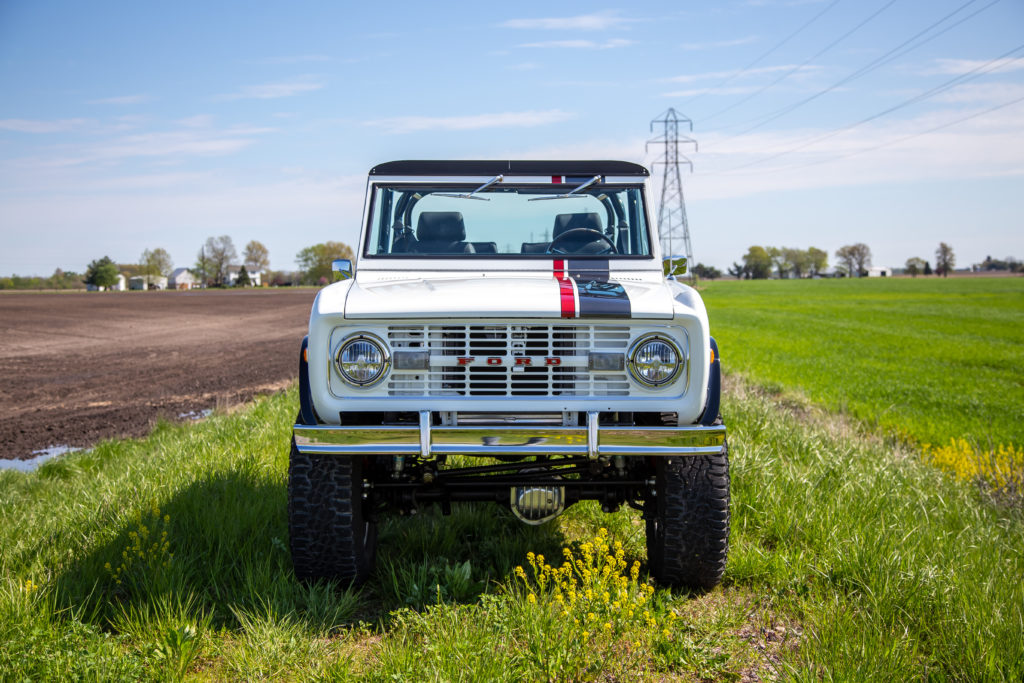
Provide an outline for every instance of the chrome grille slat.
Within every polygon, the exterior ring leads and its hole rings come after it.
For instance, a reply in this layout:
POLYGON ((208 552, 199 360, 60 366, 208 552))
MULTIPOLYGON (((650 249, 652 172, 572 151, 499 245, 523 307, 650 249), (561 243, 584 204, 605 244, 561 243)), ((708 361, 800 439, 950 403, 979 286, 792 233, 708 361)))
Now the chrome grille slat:
POLYGON ((587 367, 587 354, 592 350, 626 352, 630 337, 630 327, 580 324, 492 324, 426 324, 389 326, 387 333, 388 342, 394 350, 426 350, 430 352, 429 370, 394 370, 388 380, 388 394, 394 396, 448 397, 503 396, 551 396, 566 397, 629 396, 630 384, 625 372, 590 372, 587 367), (563 358, 560 366, 461 366, 457 359, 464 356, 509 358, 519 356, 563 358))

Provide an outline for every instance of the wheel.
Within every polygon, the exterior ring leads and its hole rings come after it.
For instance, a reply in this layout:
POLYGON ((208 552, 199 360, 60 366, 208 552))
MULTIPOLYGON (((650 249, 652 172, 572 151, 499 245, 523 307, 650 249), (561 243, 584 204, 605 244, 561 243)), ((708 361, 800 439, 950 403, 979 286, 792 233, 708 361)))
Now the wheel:
POLYGON ((729 506, 729 478, 727 444, 723 444, 722 452, 714 455, 673 458, 671 464, 660 458, 656 463, 655 496, 647 502, 655 509, 647 520, 647 542, 649 566, 652 575, 661 583, 675 587, 701 591, 709 590, 719 583, 725 569, 730 525, 729 506))
POLYGON ((346 584, 358 584, 364 581, 373 567, 376 550, 376 525, 366 520, 364 515, 362 459, 342 456, 303 455, 298 451, 293 439, 291 446, 288 489, 288 506, 291 555, 296 576, 303 581, 336 580, 346 584))

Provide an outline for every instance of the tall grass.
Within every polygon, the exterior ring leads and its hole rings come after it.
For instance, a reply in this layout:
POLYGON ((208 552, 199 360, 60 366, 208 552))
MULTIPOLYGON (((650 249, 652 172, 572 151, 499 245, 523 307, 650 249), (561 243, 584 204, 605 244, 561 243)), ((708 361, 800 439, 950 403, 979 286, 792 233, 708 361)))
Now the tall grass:
POLYGON ((952 438, 969 437, 985 444, 1024 444, 1024 385, 1019 381, 1024 372, 1024 278, 954 278, 746 281, 711 282, 703 286, 711 324, 726 365, 764 383, 799 391, 831 408, 838 409, 924 443, 946 443, 952 438))
POLYGON ((1019 680, 1024 675, 1022 513, 987 504, 976 489, 950 479, 888 443, 805 406, 796 412, 750 392, 732 378, 724 406, 733 457, 733 534, 724 586, 700 597, 655 589, 647 611, 625 608, 647 585, 642 521, 630 510, 607 516, 595 505, 577 505, 551 525, 527 528, 497 506, 456 506, 450 518, 435 511, 383 523, 378 569, 361 591, 331 585, 307 587, 292 579, 287 549, 286 482, 288 428, 295 411, 295 392, 263 399, 242 412, 183 426, 162 425, 147 439, 114 442, 46 464, 35 474, 0 474, 0 680, 223 680, 433 680, 654 679, 737 679, 745 676, 857 680, 1019 680), (558 568, 567 548, 579 559, 602 527, 626 590, 615 609, 615 582, 587 584, 597 601, 609 590, 608 604, 560 610, 550 582, 543 588, 526 559, 531 551, 558 568))
POLYGON ((803 394, 818 403, 850 415, 933 453, 928 459, 962 475, 981 476, 1003 488, 1019 491, 1024 483, 1024 464, 1018 454, 1024 444, 1024 311, 1024 278, 942 278, 712 282, 703 287, 712 327, 726 366, 763 386, 803 394))

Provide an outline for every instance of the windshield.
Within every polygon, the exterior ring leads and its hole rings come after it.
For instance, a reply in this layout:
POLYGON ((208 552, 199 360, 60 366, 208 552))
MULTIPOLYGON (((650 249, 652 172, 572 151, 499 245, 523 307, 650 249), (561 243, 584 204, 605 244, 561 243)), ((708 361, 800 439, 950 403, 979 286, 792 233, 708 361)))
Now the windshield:
POLYGON ((641 187, 590 186, 569 195, 579 185, 527 186, 505 186, 497 182, 481 190, 480 185, 377 185, 373 192, 365 256, 470 258, 487 257, 535 257, 548 255, 651 257, 651 250, 641 187))

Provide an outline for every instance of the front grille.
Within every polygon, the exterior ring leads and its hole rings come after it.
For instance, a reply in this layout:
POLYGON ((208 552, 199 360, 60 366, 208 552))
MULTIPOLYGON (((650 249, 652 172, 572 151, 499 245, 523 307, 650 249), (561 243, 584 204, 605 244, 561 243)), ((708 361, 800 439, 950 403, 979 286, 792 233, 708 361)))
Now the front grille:
POLYGON ((616 351, 625 354, 630 338, 630 328, 623 326, 544 324, 490 324, 476 325, 454 324, 430 324, 426 325, 395 325, 388 328, 388 341, 393 350, 428 350, 430 354, 429 370, 393 370, 388 383, 388 394, 394 396, 461 397, 505 396, 516 397, 541 396, 584 397, 629 395, 630 385, 625 371, 589 371, 587 365, 589 351, 616 351), (534 359, 532 366, 516 365, 516 357, 534 359), (475 358, 474 365, 460 365, 459 358, 475 358), (559 365, 547 365, 543 359, 556 358, 559 365), (501 360, 500 364, 484 365, 488 358, 501 360))

